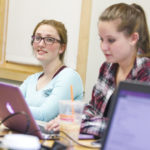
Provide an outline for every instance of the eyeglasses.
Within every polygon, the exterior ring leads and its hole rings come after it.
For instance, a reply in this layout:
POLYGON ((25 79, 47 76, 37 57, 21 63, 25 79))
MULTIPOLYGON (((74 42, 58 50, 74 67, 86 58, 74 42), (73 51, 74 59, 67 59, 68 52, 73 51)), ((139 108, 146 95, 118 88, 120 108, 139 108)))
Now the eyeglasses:
POLYGON ((46 37, 36 36, 32 36, 33 42, 34 43, 40 43, 42 39, 46 45, 51 45, 56 42, 61 43, 61 41, 57 39, 50 37, 46 37))

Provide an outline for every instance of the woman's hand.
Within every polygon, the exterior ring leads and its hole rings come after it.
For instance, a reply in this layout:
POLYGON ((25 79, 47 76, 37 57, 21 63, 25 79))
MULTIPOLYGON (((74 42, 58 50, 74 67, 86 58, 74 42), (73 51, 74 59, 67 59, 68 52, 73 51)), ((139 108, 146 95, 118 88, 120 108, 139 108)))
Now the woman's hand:
POLYGON ((45 129, 49 131, 53 130, 54 131, 59 131, 59 116, 54 119, 50 121, 46 124, 45 129))

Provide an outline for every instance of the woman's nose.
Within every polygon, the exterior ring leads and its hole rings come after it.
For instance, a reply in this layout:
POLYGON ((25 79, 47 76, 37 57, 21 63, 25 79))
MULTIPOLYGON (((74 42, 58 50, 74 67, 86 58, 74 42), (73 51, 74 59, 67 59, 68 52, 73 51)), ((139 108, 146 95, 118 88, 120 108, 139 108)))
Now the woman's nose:
POLYGON ((103 51, 109 50, 108 49, 108 44, 105 42, 101 42, 100 46, 103 51))

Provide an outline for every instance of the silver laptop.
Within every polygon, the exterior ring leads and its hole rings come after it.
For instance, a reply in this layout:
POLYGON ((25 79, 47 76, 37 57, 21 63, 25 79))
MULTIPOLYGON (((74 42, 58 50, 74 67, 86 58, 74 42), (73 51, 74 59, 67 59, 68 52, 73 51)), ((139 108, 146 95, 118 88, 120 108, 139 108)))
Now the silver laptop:
POLYGON ((58 138, 58 134, 53 133, 44 131, 44 127, 41 125, 45 125, 39 121, 40 127, 34 119, 28 106, 19 88, 16 86, 9 84, 4 83, 0 83, 0 118, 1 122, 2 120, 4 121, 3 124, 7 127, 12 130, 26 134, 34 135, 39 137, 41 139, 56 139, 58 138))
POLYGON ((150 148, 150 83, 145 83, 129 81, 125 81, 120 83, 118 88, 113 99, 111 106, 111 110, 109 116, 110 120, 109 121, 108 127, 103 137, 101 150, 149 150, 150 148))

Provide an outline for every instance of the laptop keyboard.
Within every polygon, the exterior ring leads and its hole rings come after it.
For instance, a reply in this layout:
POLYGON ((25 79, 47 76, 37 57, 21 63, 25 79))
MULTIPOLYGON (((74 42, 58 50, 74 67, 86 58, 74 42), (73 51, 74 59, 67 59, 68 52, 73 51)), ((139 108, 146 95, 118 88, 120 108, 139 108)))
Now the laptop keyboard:
POLYGON ((44 126, 40 125, 38 125, 42 133, 43 137, 45 137, 47 139, 53 139, 54 140, 59 139, 59 132, 49 131, 45 130, 44 126))

